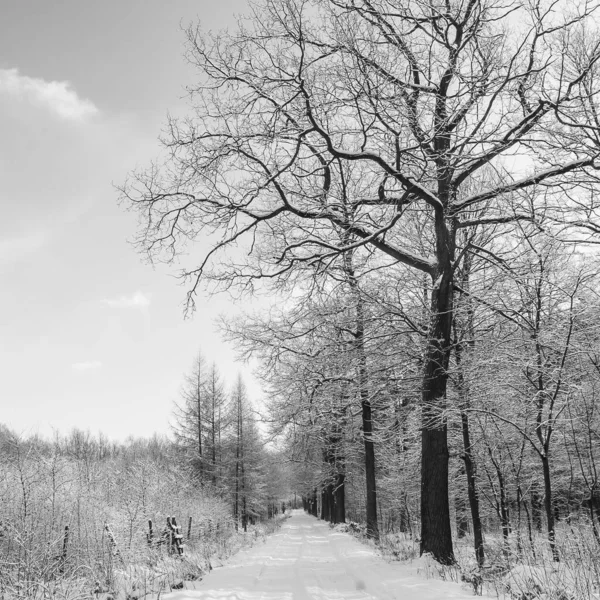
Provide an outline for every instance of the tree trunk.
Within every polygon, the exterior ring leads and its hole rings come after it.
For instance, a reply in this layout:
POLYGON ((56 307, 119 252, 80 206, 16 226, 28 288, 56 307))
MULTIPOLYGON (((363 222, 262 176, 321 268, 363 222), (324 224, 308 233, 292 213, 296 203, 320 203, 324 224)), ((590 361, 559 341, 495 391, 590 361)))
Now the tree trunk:
POLYGON ((366 495, 366 510, 367 536, 374 539, 379 539, 378 523, 377 516, 376 489, 375 460, 375 453, 372 432, 372 411, 370 402, 367 400, 363 400, 362 405, 362 412, 363 432, 365 452, 366 495))
POLYGON ((600 545, 600 533, 597 526, 597 519, 600 514, 600 505, 599 490, 595 481, 591 487, 590 492, 589 504, 590 516, 591 525, 595 540, 600 545))
POLYGON ((317 492, 316 487, 313 491, 311 513, 314 517, 318 516, 317 492))
POLYGON ((463 478, 466 478, 466 473, 464 464, 457 474, 455 496, 454 500, 457 538, 462 539, 466 537, 469 532, 469 521, 467 513, 467 502, 465 499, 462 487, 463 478))
POLYGON ((239 449, 236 456, 236 468, 235 485, 234 508, 234 517, 236 532, 239 528, 239 449))
POLYGON ((428 429, 424 427, 422 435, 421 511, 421 540, 420 553, 431 553, 436 560, 443 564, 454 564, 455 560, 452 545, 448 496, 448 458, 447 435, 445 428, 428 429))
POLYGON ((404 533, 408 533, 411 539, 413 538, 413 533, 412 529, 410 512, 408 506, 408 498, 405 492, 403 495, 403 500, 400 509, 400 525, 399 523, 400 532, 404 533))
POLYGON ((532 518, 527 501, 525 499, 523 502, 523 507, 526 513, 527 524, 528 534, 528 538, 530 545, 532 553, 534 559, 536 559, 536 554, 534 541, 533 536, 532 518))
POLYGON ((243 424, 243 410, 242 397, 240 392, 239 401, 239 443, 241 463, 241 475, 242 507, 242 525, 245 533, 247 530, 247 507, 246 490, 245 467, 244 445, 243 424))
POLYGON ((337 473, 337 477, 335 491, 335 498, 334 502, 335 506, 335 523, 345 523, 346 519, 345 512, 345 474, 341 473, 337 473))
POLYGON ((479 506, 479 499, 476 484, 476 469, 472 454, 472 448, 470 440, 470 434, 468 416, 463 410, 461 416, 464 451, 464 460, 467 479, 467 485, 469 502, 473 526, 474 542, 474 546, 477 562, 480 568, 484 565, 485 559, 483 543, 482 527, 479 506))
POLYGON ((552 503, 552 491, 549 460, 547 453, 546 452, 541 456, 544 481, 544 488, 545 494, 544 503, 547 521, 547 530, 548 540, 554 561, 559 562, 560 558, 556 547, 555 534, 555 524, 552 503))
POLYGON ((197 364, 196 383, 197 422, 197 445, 199 461, 199 469, 200 483, 202 486, 204 482, 203 479, 204 476, 203 471, 203 459, 202 436, 202 406, 201 402, 202 400, 201 375, 202 363, 201 358, 199 355, 197 364))
POLYGON ((372 408, 369 395, 369 380, 367 360, 365 346, 365 318, 363 301, 354 270, 351 253, 345 253, 345 268, 351 290, 354 297, 356 326, 355 339, 354 343, 357 352, 358 366, 358 379, 362 413, 362 424, 365 453, 366 501, 366 516, 367 536, 373 539, 379 540, 377 509, 376 480, 376 465, 373 434, 373 425, 372 408))
POLYGON ((533 483, 531 487, 531 506, 532 518, 535 528, 538 532, 542 532, 542 504, 539 493, 538 488, 536 483, 533 483))
MULTIPOLYGON (((470 405, 470 398, 468 386, 464 371, 463 354, 465 350, 472 349, 475 343, 475 334, 473 320, 473 310, 470 297, 461 295, 461 299, 464 300, 467 316, 465 331, 459 333, 457 319, 454 317, 455 337, 455 354, 457 366, 457 384, 461 410, 461 425, 463 444, 463 458, 467 484, 468 497, 473 527, 475 553, 477 562, 480 569, 484 564, 485 558, 483 544, 482 528, 476 480, 476 465, 470 438, 470 430, 468 412, 470 405), (460 333, 465 333, 467 337, 467 344, 460 338, 460 333)), ((461 276, 461 285, 463 290, 469 291, 472 260, 468 253, 464 259, 461 276)), ((468 239, 464 238, 464 243, 468 244, 468 239)))
POLYGON ((240 485, 241 448, 242 442, 242 414, 241 397, 238 397, 237 402, 237 430, 236 449, 235 490, 235 508, 234 513, 236 532, 239 528, 240 506, 239 507, 240 485))
POLYGON ((516 487, 517 496, 516 500, 517 504, 517 555, 520 559, 523 555, 523 550, 524 548, 522 538, 522 502, 523 496, 522 492, 521 487, 517 479, 517 489, 516 487))
POLYGON ((510 533, 510 522, 507 503, 506 490, 504 476, 500 468, 499 464, 495 464, 498 480, 500 500, 499 510, 500 508, 500 516, 503 538, 503 548, 506 559, 508 560, 510 551, 509 535, 510 533))
POLYGON ((212 405, 211 434, 212 450, 211 454, 212 466, 212 481, 213 487, 216 487, 216 477, 217 473, 216 460, 216 398, 217 393, 215 378, 215 368, 213 363, 213 368, 211 376, 212 380, 211 382, 212 386, 212 405))
POLYGON ((447 384, 447 370, 451 345, 452 305, 452 269, 440 273, 434 283, 432 294, 432 311, 424 369, 422 397, 421 532, 420 553, 431 553, 436 560, 443 564, 455 564, 452 540, 448 488, 449 454, 447 439, 447 425, 443 415, 445 404, 447 384))

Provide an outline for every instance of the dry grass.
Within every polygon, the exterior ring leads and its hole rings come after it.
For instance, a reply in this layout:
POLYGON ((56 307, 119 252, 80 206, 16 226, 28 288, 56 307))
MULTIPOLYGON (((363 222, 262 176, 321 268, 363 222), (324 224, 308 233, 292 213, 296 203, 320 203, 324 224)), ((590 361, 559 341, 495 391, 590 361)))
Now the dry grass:
POLYGON ((237 532, 230 516, 230 505, 212 491, 193 485, 186 474, 170 462, 143 457, 110 457, 105 460, 82 460, 66 457, 58 452, 38 452, 29 445, 16 443, 0 456, 0 600, 67 600, 94 599, 133 600, 160 594, 203 577, 215 560, 223 560, 238 550, 263 538, 276 524, 250 526, 248 533, 237 532), (149 545, 147 539, 149 518, 154 522, 154 541, 159 540, 170 515, 176 515, 186 541, 184 557, 171 555, 166 545, 149 545), (188 519, 192 516, 191 536, 188 540, 188 519), (104 527, 108 523, 117 547, 104 527), (65 547, 65 526, 70 528, 65 547))
MULTIPOLYGON (((472 538, 466 537, 456 542, 454 547, 457 564, 450 567, 441 565, 429 557, 419 557, 419 542, 405 533, 383 533, 377 546, 385 558, 404 562, 418 560, 419 571, 426 577, 462 583, 475 594, 514 600, 600 600, 600 548, 593 535, 589 524, 583 520, 578 525, 562 523, 557 529, 557 545, 561 562, 553 562, 550 548, 543 534, 535 534, 533 547, 523 542, 525 535, 521 536, 520 549, 515 531, 511 534, 508 548, 504 543, 500 534, 487 534, 485 541, 486 564, 482 570, 478 568, 475 558, 472 538)), ((336 526, 367 543, 373 543, 366 539, 364 526, 356 522, 336 526)))

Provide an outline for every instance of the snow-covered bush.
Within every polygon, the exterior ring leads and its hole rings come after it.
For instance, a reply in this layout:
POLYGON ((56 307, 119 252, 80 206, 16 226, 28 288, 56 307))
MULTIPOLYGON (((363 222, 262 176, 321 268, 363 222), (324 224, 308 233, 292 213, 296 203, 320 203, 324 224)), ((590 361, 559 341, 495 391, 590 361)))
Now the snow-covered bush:
POLYGON ((236 533, 230 505, 208 486, 201 487, 193 482, 185 468, 177 461, 173 446, 166 441, 157 439, 107 447, 100 440, 79 434, 50 443, 37 439, 19 439, 15 436, 0 439, 0 598, 13 600, 46 599, 76 600, 93 597, 119 600, 167 590, 184 582, 201 578, 210 568, 213 557, 224 558, 266 534, 267 529, 250 526, 247 535, 236 533), (164 537, 168 516, 177 516, 184 539, 184 557, 171 555, 164 537), (153 536, 149 544, 149 520, 153 525, 153 536))

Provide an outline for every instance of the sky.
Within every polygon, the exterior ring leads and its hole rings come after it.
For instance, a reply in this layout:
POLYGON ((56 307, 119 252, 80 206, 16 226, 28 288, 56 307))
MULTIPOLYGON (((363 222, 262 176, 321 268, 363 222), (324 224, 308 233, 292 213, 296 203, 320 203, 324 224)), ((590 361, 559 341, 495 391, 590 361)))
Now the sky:
POLYGON ((113 440, 167 432, 172 405, 199 349, 220 367, 225 379, 232 382, 239 371, 247 381, 251 397, 259 400, 261 391, 248 366, 235 362, 234 350, 222 341, 213 321, 219 315, 241 310, 229 296, 198 297, 197 310, 192 319, 183 319, 185 291, 174 276, 177 270, 147 265, 130 243, 136 232, 136 216, 119 207, 114 186, 123 182, 128 172, 147 163, 160 152, 157 139, 168 113, 185 114, 185 85, 195 82, 193 69, 184 61, 184 35, 180 26, 199 21, 205 30, 235 27, 234 15, 247 11, 246 0, 103 0, 3 0, 0 24, 0 304, 0 421, 20 433, 65 433, 74 428, 104 433, 113 440))

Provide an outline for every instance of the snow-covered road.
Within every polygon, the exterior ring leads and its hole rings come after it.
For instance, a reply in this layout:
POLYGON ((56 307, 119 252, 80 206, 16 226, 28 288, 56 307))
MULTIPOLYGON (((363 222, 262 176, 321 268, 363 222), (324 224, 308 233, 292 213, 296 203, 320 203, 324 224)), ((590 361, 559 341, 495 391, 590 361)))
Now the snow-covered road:
POLYGON ((277 533, 271 536, 266 542, 234 556, 225 566, 215 569, 196 585, 196 590, 180 591, 160 597, 164 600, 189 600, 208 599, 231 600, 424 600, 471 600, 474 595, 457 584, 416 576, 414 566, 386 562, 369 547, 360 543, 350 535, 333 530, 326 524, 300 511, 293 511, 292 516, 277 533))

